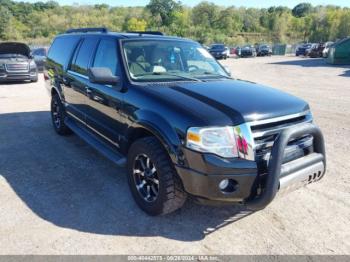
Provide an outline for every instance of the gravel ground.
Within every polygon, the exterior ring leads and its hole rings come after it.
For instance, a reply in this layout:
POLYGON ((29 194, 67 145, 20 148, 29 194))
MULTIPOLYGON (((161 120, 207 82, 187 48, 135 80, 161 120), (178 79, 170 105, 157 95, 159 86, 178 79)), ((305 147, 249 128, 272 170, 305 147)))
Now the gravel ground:
POLYGON ((250 59, 230 59, 222 62, 231 68, 234 77, 269 85, 294 94, 310 102, 316 123, 321 127, 325 136, 328 156, 328 173, 322 181, 284 196, 280 196, 264 210, 239 219, 238 210, 234 207, 219 208, 202 206, 189 202, 179 212, 163 217, 150 217, 141 212, 133 201, 128 189, 124 170, 118 168, 97 153, 74 135, 66 138, 57 136, 51 126, 49 114, 49 98, 43 85, 42 76, 38 83, 0 85, 0 254, 234 254, 350 254, 350 180, 348 172, 350 168, 349 146, 350 128, 350 67, 330 66, 318 59, 303 59, 292 57, 271 57, 250 59))

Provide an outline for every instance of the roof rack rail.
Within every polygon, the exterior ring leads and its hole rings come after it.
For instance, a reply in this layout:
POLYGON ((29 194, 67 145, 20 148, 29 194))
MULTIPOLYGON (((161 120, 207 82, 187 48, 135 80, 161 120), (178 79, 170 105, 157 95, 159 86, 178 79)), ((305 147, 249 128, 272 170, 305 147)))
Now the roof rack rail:
POLYGON ((66 34, 75 33, 85 33, 94 32, 107 33, 108 31, 108 29, 104 27, 98 27, 94 28, 82 28, 70 29, 65 32, 66 34))
POLYGON ((126 33, 132 33, 139 34, 140 36, 145 34, 148 35, 157 35, 162 36, 165 34, 159 31, 129 31, 126 33))

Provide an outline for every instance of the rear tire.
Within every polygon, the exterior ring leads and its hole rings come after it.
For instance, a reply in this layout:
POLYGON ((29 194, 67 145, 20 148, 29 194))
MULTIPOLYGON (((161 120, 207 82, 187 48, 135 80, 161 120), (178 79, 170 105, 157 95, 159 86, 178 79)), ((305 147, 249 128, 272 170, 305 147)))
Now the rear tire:
POLYGON ((51 113, 52 123, 55 130, 59 135, 63 135, 63 136, 71 134, 72 132, 65 124, 64 120, 66 116, 66 112, 64 107, 58 95, 54 94, 52 97, 51 102, 51 113))
POLYGON ((134 199, 138 205, 143 211, 152 216, 162 215, 170 213, 182 207, 186 200, 187 196, 182 187, 182 185, 171 160, 167 152, 155 137, 145 137, 147 138, 142 138, 133 143, 129 150, 128 156, 127 167, 128 183, 134 199))

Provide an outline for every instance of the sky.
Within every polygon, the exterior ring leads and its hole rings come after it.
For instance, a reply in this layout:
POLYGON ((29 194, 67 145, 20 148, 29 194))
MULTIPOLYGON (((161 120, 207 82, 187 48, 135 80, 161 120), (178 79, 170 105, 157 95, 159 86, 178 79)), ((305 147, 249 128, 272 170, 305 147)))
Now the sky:
MULTIPOLYGON (((224 0, 216 1, 214 0, 208 2, 213 2, 218 5, 229 6, 233 5, 238 7, 242 6, 247 7, 255 7, 259 8, 282 5, 287 6, 291 8, 295 6, 301 2, 308 2, 314 5, 334 5, 350 7, 350 0, 286 0, 224 0)), ((54 0, 62 5, 70 5, 74 3, 83 5, 84 4, 107 4, 111 6, 143 6, 148 4, 149 0, 87 0, 54 0)), ((198 4, 202 0, 182 0, 181 2, 186 5, 191 6, 198 4)), ((28 0, 25 2, 36 2, 40 0, 28 0)))

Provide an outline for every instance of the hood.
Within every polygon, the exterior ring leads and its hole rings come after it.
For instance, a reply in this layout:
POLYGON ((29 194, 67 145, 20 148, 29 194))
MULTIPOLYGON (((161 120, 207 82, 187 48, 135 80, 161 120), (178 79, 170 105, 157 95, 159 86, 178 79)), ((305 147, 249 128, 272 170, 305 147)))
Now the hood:
POLYGON ((157 90, 162 96, 170 97, 175 100, 179 107, 184 108, 190 113, 206 119, 212 124, 221 124, 228 119, 235 125, 247 122, 272 118, 302 112, 309 109, 308 104, 303 100, 276 89, 249 82, 238 80, 224 80, 222 81, 216 81, 189 83, 181 83, 165 88, 161 88, 157 90))
POLYGON ((30 56, 30 49, 27 45, 23 43, 13 42, 2 42, 4 43, 0 43, 0 54, 19 54, 28 57, 30 56))

